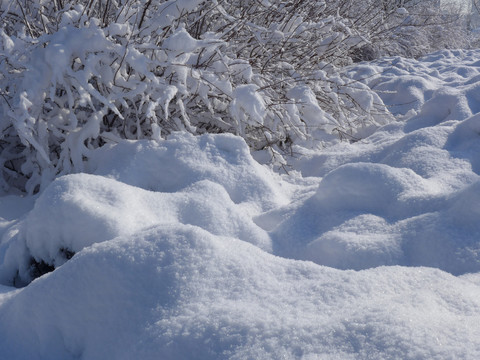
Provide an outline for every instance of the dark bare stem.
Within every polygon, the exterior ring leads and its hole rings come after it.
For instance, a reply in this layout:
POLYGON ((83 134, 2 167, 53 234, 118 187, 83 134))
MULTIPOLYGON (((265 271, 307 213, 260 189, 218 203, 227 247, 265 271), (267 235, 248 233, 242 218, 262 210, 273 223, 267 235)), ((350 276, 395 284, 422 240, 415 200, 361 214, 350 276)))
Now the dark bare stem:
POLYGON ((27 28, 29 33, 32 38, 34 38, 34 35, 29 22, 27 19, 26 15, 25 10, 19 0, 16 0, 19 7, 22 13, 24 23, 27 28))
POLYGON ((148 0, 144 7, 141 18, 139 23, 138 28, 140 30, 143 24, 146 14, 147 11, 152 2, 152 0, 148 0))

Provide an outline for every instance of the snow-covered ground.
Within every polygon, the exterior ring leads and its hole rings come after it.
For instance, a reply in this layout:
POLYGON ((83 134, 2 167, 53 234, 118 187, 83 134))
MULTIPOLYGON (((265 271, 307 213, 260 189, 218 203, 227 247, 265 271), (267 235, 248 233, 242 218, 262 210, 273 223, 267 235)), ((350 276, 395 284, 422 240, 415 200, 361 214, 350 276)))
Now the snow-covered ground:
POLYGON ((89 173, 60 177, 38 196, 25 198, 7 196, 0 198, 0 359, 421 359, 480 359, 480 51, 441 51, 418 61, 396 58, 354 66, 350 75, 374 89, 399 120, 384 126, 368 138, 355 143, 339 142, 317 152, 296 148, 304 156, 289 159, 293 169, 289 175, 279 175, 254 160, 243 140, 232 135, 205 135, 197 137, 179 133, 162 142, 146 141, 125 142, 98 150, 89 165, 89 173), (54 265, 57 269, 31 281, 54 265))

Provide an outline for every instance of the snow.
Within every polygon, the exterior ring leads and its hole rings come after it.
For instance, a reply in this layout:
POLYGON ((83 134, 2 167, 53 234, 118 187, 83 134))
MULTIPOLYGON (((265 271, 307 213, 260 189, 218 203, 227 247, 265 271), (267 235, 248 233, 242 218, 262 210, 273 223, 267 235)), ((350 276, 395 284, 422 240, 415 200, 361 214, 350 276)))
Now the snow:
POLYGON ((245 142, 241 138, 229 134, 196 136, 186 133, 173 133, 168 140, 159 142, 147 141, 126 141, 111 147, 105 147, 98 150, 96 155, 90 164, 91 170, 95 174, 113 178, 124 183, 145 189, 160 192, 175 192, 183 189, 201 180, 209 180, 222 186, 235 203, 247 205, 267 210, 288 202, 288 195, 283 186, 279 185, 270 171, 254 161, 245 142))
POLYGON ((298 107, 303 116, 303 118, 313 124, 321 123, 322 124, 328 124, 330 119, 328 119, 327 114, 323 111, 319 105, 315 95, 311 89, 306 86, 298 85, 288 90, 287 95, 288 99, 292 100, 299 104, 298 107))
POLYGON ((164 45, 165 49, 172 51, 178 54, 185 52, 192 52, 196 50, 199 46, 196 44, 200 42, 192 38, 184 28, 180 28, 167 39, 165 40, 164 45))
POLYGON ((236 239, 213 235, 195 226, 177 225, 156 227, 133 237, 122 237, 87 248, 54 272, 35 281, 21 291, 15 290, 2 302, 1 345, 7 358, 99 358, 106 356, 122 359, 131 358, 133 354, 144 359, 157 359, 159 353, 166 359, 197 359, 246 358, 290 358, 323 356, 327 358, 446 358, 473 358, 477 356, 479 290, 476 285, 435 269, 419 268, 384 267, 362 272, 343 271, 275 257, 251 245, 236 239))
MULTIPOLYGON (((257 85, 251 84, 247 85, 241 85, 236 88, 233 93, 233 100, 230 107, 230 112, 232 116, 237 122, 239 127, 244 123, 251 125, 263 125, 264 119, 266 115, 266 110, 264 102, 257 92, 259 89, 257 85)), ((244 135, 244 130, 240 129, 240 134, 244 135)))
MULTIPOLYGON (((37 196, 4 196, 0 198, 0 358, 21 359, 214 359, 474 359, 480 357, 480 167, 479 152, 480 114, 477 86, 480 51, 442 51, 418 60, 391 58, 351 66, 350 75, 375 90, 397 119, 379 129, 366 139, 353 143, 335 142, 320 150, 294 148, 298 156, 288 159, 293 171, 283 176, 255 161, 241 137, 225 134, 196 136, 176 132, 166 140, 121 141, 93 151, 85 172, 58 177, 37 196), (47 264, 56 270, 38 277, 47 264)), ((242 92, 240 108, 256 121, 261 120, 263 110, 254 85, 246 85, 235 90, 242 92)), ((308 95, 300 85, 291 92, 292 99, 309 100, 308 95)), ((311 116, 322 111, 310 100, 303 109, 311 116)))

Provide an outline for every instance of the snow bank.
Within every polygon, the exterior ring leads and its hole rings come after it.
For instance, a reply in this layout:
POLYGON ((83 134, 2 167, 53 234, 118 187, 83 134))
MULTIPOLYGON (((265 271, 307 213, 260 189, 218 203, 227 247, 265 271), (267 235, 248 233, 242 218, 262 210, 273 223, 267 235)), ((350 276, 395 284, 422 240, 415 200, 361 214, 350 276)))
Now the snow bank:
POLYGON ((305 358, 391 358, 414 359, 475 358, 480 355, 478 348, 480 300, 480 290, 477 285, 434 269, 418 268, 381 268, 360 272, 344 272, 307 263, 274 257, 249 244, 235 239, 213 235, 197 227, 179 224, 158 227, 127 237, 122 237, 89 247, 54 272, 38 279, 22 290, 0 295, 0 346, 4 357, 19 359, 94 359, 106 357, 120 359, 142 358, 149 359, 188 359, 305 358))
POLYGON ((480 266, 478 234, 480 230, 478 219, 478 201, 479 177, 471 169, 466 161, 446 155, 442 149, 435 150, 423 144, 412 150, 416 157, 403 153, 402 160, 412 162, 411 168, 398 168, 393 165, 364 162, 344 165, 326 175, 321 182, 315 195, 305 202, 279 226, 272 233, 276 254, 289 257, 312 260, 318 263, 344 269, 362 269, 383 265, 428 266, 436 267, 455 274, 480 271, 480 266))
POLYGON ((267 208, 286 199, 279 191, 267 170, 253 161, 243 140, 229 135, 195 137, 187 134, 178 134, 169 140, 158 143, 153 141, 123 142, 108 150, 102 150, 95 165, 96 172, 105 176, 82 174, 68 175, 55 180, 40 196, 26 218, 16 225, 17 231, 9 232, 4 238, 0 250, 0 278, 2 283, 10 283, 14 278, 21 283, 30 282, 32 275, 32 261, 41 262, 57 267, 63 264, 70 256, 93 244, 112 239, 118 236, 132 235, 140 230, 161 224, 190 224, 198 226, 214 234, 234 237, 254 244, 267 251, 272 251, 270 236, 254 223, 251 216, 260 208, 267 208))
POLYGON ((451 52, 443 51, 419 61, 396 58, 370 65, 364 64, 355 69, 359 78, 364 78, 395 111, 403 121, 385 126, 370 137, 355 144, 338 144, 321 153, 312 153, 296 162, 296 166, 304 176, 322 176, 321 181, 315 194, 290 214, 272 233, 276 253, 283 256, 314 261, 318 263, 343 269, 362 269, 383 265, 428 266, 439 268, 454 274, 480 271, 479 242, 477 235, 480 230, 477 205, 479 182, 479 117, 473 113, 480 111, 475 79, 478 75, 478 51, 464 52, 451 52), (418 94, 414 104, 410 102, 412 94, 418 94), (396 106, 404 101, 405 110, 396 106), (460 61, 464 66, 453 66, 460 61))

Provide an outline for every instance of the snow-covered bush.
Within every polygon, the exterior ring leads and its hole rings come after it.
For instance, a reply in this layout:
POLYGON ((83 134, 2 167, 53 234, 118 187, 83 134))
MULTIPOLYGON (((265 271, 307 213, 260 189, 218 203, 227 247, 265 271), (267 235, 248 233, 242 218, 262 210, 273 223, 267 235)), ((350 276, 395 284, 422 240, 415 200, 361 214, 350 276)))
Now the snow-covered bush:
MULTIPOLYGON (((105 2, 88 0, 25 0, 0 3, 0 161, 1 167, 0 186, 4 189, 17 189, 33 193, 46 186, 56 176, 83 170, 92 150, 106 143, 126 139, 161 139, 176 131, 186 131, 195 134, 229 132, 242 136, 253 150, 267 149, 275 161, 282 161, 279 153, 298 143, 317 145, 334 134, 351 140, 362 136, 390 119, 389 113, 378 96, 363 84, 350 80, 342 71, 342 66, 350 64, 357 49, 380 38, 379 34, 390 31, 378 17, 376 2, 295 0, 288 2, 273 0, 167 0, 109 0, 105 2)), ((390 20, 390 10, 383 10, 390 20)), ((406 17, 395 10, 400 19, 406 17)))
POLYGON ((369 34, 369 42, 359 48, 353 48, 352 56, 356 61, 371 60, 379 56, 390 55, 413 57, 419 57, 440 49, 468 48, 473 39, 470 31, 471 23, 471 8, 468 1, 414 0, 367 0, 363 1, 349 0, 338 0, 330 4, 337 8, 340 15, 351 20, 359 32, 369 34))

